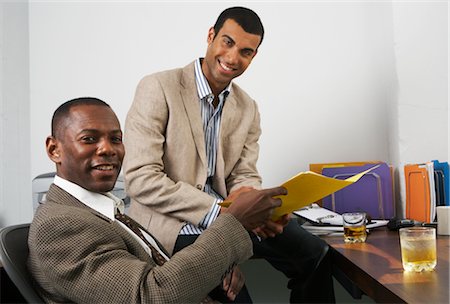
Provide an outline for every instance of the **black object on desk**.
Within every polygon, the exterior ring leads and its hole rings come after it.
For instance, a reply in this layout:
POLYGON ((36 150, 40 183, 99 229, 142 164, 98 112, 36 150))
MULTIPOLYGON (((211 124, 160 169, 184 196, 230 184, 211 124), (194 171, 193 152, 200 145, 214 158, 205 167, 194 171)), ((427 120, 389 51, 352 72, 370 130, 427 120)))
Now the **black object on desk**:
POLYGON ((407 227, 411 227, 416 225, 416 222, 413 220, 407 219, 403 219, 394 218, 390 219, 387 225, 388 229, 391 230, 398 230, 401 228, 407 227))
POLYGON ((390 219, 387 225, 388 229, 391 230, 399 230, 400 228, 417 226, 438 228, 437 227, 437 223, 435 222, 429 223, 425 222, 421 222, 409 219, 403 219, 394 218, 390 219))

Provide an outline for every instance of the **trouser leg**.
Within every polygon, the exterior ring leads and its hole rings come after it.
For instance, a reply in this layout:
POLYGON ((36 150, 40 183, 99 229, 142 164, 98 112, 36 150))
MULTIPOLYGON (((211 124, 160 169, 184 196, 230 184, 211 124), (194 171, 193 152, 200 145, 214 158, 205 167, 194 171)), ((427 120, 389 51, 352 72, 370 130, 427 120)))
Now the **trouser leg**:
POLYGON ((331 263, 328 252, 328 245, 322 240, 303 229, 298 223, 296 219, 292 219, 285 228, 283 232, 273 238, 269 238, 259 241, 256 237, 252 237, 255 257, 264 258, 275 268, 285 274, 289 279, 288 287, 291 291, 290 301, 293 303, 334 303, 335 301, 333 284, 331 272, 331 263))

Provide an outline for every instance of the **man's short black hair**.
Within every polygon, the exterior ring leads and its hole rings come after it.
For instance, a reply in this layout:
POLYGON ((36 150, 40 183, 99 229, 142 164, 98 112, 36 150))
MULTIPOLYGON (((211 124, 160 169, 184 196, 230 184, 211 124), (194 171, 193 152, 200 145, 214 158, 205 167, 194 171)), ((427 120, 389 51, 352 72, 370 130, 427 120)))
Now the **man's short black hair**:
POLYGON ((264 35, 264 28, 261 21, 259 17, 253 10, 243 7, 232 7, 224 10, 219 16, 214 26, 214 30, 216 34, 219 32, 226 20, 232 19, 242 27, 245 32, 258 35, 261 37, 260 43, 261 45, 264 35))
POLYGON ((110 107, 107 103, 97 98, 91 97, 79 97, 81 98, 76 98, 68 101, 60 105, 55 111, 52 118, 51 125, 51 133, 55 138, 57 134, 61 125, 61 121, 68 116, 71 108, 75 106, 82 105, 97 105, 101 106, 110 107))

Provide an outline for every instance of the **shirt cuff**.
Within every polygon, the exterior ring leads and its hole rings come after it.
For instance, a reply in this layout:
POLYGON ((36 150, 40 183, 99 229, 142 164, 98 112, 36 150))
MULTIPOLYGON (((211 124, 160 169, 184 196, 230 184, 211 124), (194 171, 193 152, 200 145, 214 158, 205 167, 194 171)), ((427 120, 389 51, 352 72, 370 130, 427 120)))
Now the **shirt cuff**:
POLYGON ((201 222, 199 223, 199 227, 203 228, 204 229, 208 228, 215 220, 218 216, 220 211, 220 205, 218 205, 218 204, 223 201, 219 199, 215 199, 215 201, 210 210, 205 216, 201 222))

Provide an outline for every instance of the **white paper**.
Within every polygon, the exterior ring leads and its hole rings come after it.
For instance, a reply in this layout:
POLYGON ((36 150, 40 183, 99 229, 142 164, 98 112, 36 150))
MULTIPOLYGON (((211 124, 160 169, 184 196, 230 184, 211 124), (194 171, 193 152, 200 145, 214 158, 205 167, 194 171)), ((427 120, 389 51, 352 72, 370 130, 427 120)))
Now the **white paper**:
MULTIPOLYGON (((303 228, 316 235, 327 235, 339 233, 337 234, 343 234, 344 231, 343 226, 320 226, 314 225, 308 222, 307 222, 302 225, 303 228)), ((366 229, 371 229, 387 225, 388 221, 389 220, 372 220, 372 222, 371 223, 366 225, 366 229)))
POLYGON ((336 225, 343 225, 343 220, 341 215, 331 210, 321 207, 317 204, 312 204, 293 212, 295 214, 317 224, 336 225))

